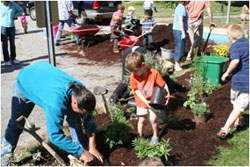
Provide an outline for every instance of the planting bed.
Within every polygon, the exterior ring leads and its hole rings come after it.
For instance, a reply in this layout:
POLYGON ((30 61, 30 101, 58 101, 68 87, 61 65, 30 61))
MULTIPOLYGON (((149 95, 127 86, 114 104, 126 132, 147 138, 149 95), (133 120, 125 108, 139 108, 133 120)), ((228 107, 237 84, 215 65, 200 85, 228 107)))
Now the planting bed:
MULTIPOLYGON (((221 89, 215 92, 207 98, 206 102, 210 105, 212 115, 207 122, 196 127, 193 116, 190 109, 186 109, 182 106, 187 94, 187 89, 188 87, 186 79, 188 80, 190 73, 178 78, 178 83, 185 86, 184 88, 179 86, 180 90, 176 90, 171 94, 175 97, 170 102, 168 111, 168 118, 166 122, 166 128, 164 129, 161 137, 165 139, 169 139, 171 148, 170 156, 168 161, 164 161, 165 165, 192 166, 199 166, 206 165, 205 163, 209 158, 217 153, 216 148, 217 146, 226 145, 227 141, 222 141, 216 137, 216 133, 225 122, 232 109, 232 105, 230 103, 230 89, 231 85, 228 83, 224 85, 221 89)), ((105 158, 105 165, 138 165, 140 161, 135 155, 134 149, 129 144, 110 150, 106 147, 105 149, 103 143, 104 142, 101 136, 99 140, 102 149, 101 151, 105 158)), ((99 126, 107 126, 110 122, 106 115, 97 115, 96 119, 99 126)), ((145 136, 150 138, 153 133, 149 124, 144 128, 145 136)), ((132 136, 135 137, 137 133, 136 130, 136 120, 133 120, 132 123, 134 127, 131 132, 132 136)))

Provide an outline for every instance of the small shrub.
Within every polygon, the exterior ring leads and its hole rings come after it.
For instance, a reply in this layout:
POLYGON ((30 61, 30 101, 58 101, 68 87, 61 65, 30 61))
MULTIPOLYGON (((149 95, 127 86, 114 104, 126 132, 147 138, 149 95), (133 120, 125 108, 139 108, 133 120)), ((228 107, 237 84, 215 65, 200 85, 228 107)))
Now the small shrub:
POLYGON ((193 105, 192 112, 194 115, 200 116, 204 116, 209 113, 210 113, 209 105, 204 102, 200 103, 195 103, 197 104, 193 105))
POLYGON ((162 139, 159 144, 155 145, 150 145, 150 144, 149 140, 145 139, 137 138, 132 141, 132 144, 135 148, 136 154, 138 158, 143 159, 149 157, 161 158, 163 155, 167 161, 170 154, 170 149, 171 151, 169 144, 169 140, 162 139))
POLYGON ((118 104, 111 103, 111 105, 110 103, 108 107, 109 109, 109 114, 111 118, 112 121, 117 120, 123 119, 124 117, 124 113, 121 107, 122 106, 116 105, 118 104))
POLYGON ((106 139, 106 143, 109 143, 109 148, 111 149, 115 146, 119 145, 123 145, 125 142, 129 141, 130 137, 130 136, 129 132, 132 127, 132 126, 125 118, 118 121, 119 120, 116 120, 109 125, 105 130, 105 131, 104 135, 106 139))

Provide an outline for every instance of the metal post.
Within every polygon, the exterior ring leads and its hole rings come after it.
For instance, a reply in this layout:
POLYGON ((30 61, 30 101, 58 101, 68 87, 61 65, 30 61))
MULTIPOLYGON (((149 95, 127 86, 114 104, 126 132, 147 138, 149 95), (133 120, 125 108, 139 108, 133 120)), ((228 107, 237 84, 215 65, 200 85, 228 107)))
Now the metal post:
POLYGON ((228 0, 227 14, 226 23, 227 26, 229 24, 230 16, 231 0, 228 0))
POLYGON ((46 0, 44 5, 45 7, 46 24, 47 36, 48 52, 49 56, 49 60, 50 64, 54 65, 55 67, 56 65, 55 53, 53 37, 52 25, 51 14, 51 10, 50 1, 46 0))
POLYGON ((224 10, 223 9, 223 3, 224 2, 220 1, 221 7, 220 8, 222 14, 224 10))

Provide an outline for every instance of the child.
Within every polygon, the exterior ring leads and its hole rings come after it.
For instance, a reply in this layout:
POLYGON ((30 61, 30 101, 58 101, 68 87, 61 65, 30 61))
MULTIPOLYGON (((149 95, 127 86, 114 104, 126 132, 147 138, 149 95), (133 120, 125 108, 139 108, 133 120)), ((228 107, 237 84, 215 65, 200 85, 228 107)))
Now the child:
POLYGON ((25 35, 27 33, 28 23, 26 19, 25 13, 23 12, 21 17, 20 15, 20 20, 23 28, 24 30, 25 35))
POLYGON ((121 24, 119 22, 119 15, 118 17, 117 15, 113 17, 112 20, 113 24, 111 26, 111 36, 113 40, 114 43, 113 50, 114 53, 118 53, 120 52, 118 46, 118 41, 121 36, 122 32, 121 31, 121 24))
POLYGON ((230 57, 231 61, 227 70, 223 75, 221 79, 225 81, 232 75, 231 99, 233 105, 233 109, 227 120, 225 124, 217 134, 220 139, 225 139, 230 133, 230 128, 233 124, 236 130, 242 128, 243 125, 240 120, 241 114, 248 108, 249 102, 249 42, 244 36, 244 31, 240 25, 231 25, 228 29, 228 35, 232 44, 230 50, 230 57))
POLYGON ((144 35, 143 42, 144 47, 148 48, 149 46, 150 48, 153 42, 152 33, 153 28, 156 26, 156 22, 155 21, 147 10, 146 12, 145 10, 144 14, 144 18, 141 23, 142 25, 142 30, 143 34, 145 34, 147 35, 144 35))
POLYGON ((134 20, 133 16, 135 11, 135 7, 131 6, 129 6, 128 9, 128 13, 124 22, 125 26, 125 28, 132 30, 136 25, 135 25, 131 22, 134 20))
POLYGON ((182 69, 179 63, 183 56, 185 51, 185 33, 188 29, 188 15, 185 6, 188 2, 185 2, 183 1, 179 3, 175 10, 173 26, 173 33, 175 40, 175 53, 174 57, 175 63, 175 71, 181 71, 182 69))
POLYGON ((158 127, 157 114, 149 105, 153 91, 153 88, 157 86, 162 87, 166 90, 167 94, 165 98, 166 98, 166 100, 165 104, 167 105, 169 100, 170 94, 168 87, 164 80, 162 78, 161 74, 156 70, 155 69, 146 67, 143 55, 136 51, 128 55, 127 59, 126 60, 126 68, 133 73, 130 76, 130 88, 131 88, 135 98, 135 100, 137 107, 137 115, 139 119, 138 122, 138 128, 137 126, 138 132, 140 137, 143 137, 143 127, 146 120, 147 115, 149 114, 149 118, 152 126, 153 132, 153 136, 150 143, 153 144, 158 144, 159 142, 158 131, 158 127))

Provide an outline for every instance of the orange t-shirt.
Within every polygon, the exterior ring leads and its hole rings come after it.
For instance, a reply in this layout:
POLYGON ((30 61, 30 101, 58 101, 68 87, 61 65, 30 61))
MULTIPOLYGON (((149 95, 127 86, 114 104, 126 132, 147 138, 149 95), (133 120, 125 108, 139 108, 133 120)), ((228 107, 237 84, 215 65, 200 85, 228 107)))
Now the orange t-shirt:
MULTIPOLYGON (((165 82, 162 77, 160 73, 156 70, 152 68, 147 68, 147 76, 144 77, 140 76, 136 76, 133 72, 130 76, 130 87, 133 91, 138 90, 142 93, 145 98, 150 101, 153 93, 153 88, 157 86, 162 87, 166 86, 165 85, 165 82)), ((146 104, 134 93, 135 99, 135 100, 137 107, 148 108, 146 104)))
POLYGON ((207 8, 211 7, 211 6, 209 1, 190 1, 186 7, 188 14, 188 23, 192 23, 198 20, 201 16, 202 14, 203 16, 204 9, 207 8))

